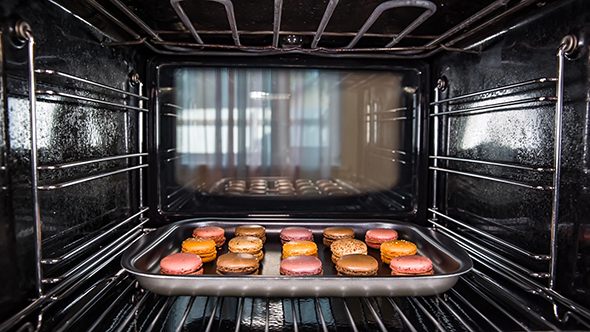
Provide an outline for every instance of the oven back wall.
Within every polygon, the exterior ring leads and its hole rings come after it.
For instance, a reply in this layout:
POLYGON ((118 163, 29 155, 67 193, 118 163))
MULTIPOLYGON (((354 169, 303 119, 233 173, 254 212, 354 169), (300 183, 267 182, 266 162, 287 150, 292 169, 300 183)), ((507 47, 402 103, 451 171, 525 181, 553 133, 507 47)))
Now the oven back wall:
MULTIPOLYGON (((128 75, 132 68, 132 56, 123 50, 100 46, 108 38, 49 1, 3 1, 0 7, 0 16, 5 24, 2 31, 2 91, 6 92, 2 97, 0 159, 6 170, 0 174, 5 189, 0 194, 0 271, 0 322, 26 305, 29 300, 38 296, 35 284, 35 243, 30 158, 31 154, 27 46, 17 47, 12 43, 7 29, 11 18, 22 19, 31 25, 36 44, 35 68, 55 70, 89 79, 128 91, 128 75)), ((133 153, 137 150, 137 113, 116 111, 89 103, 82 103, 67 99, 39 95, 37 105, 38 145, 39 165, 53 165, 67 162, 133 153)), ((66 188, 39 192, 41 212, 43 258, 57 257, 88 240, 85 236, 107 224, 123 218, 131 213, 129 206, 138 206, 137 198, 129 194, 137 188, 136 174, 122 173, 66 188)), ((115 167, 131 166, 134 160, 123 159, 70 168, 64 171, 50 170, 39 170, 39 185, 56 184, 94 174, 115 167)), ((98 92, 70 81, 49 78, 37 74, 37 89, 56 90, 58 85, 64 91, 82 94, 87 97, 97 97, 98 92)), ((58 276, 80 261, 75 258, 67 263, 44 267, 44 277, 58 276)), ((110 96, 114 101, 129 102, 115 93, 110 96)), ((46 291, 52 285, 44 285, 46 291)))
MULTIPOLYGON (((570 33, 583 35, 590 27, 590 4, 586 1, 569 1, 552 8, 543 16, 510 26, 473 49, 481 47, 485 50, 481 55, 446 53, 435 60, 433 70, 433 80, 446 76, 449 86, 441 95, 441 99, 543 77, 557 77, 557 52, 562 38, 570 33)), ((558 232, 557 288, 580 303, 588 305, 587 293, 590 289, 588 281, 590 230, 588 223, 589 204, 588 177, 588 116, 589 69, 587 44, 576 60, 565 62, 565 90, 561 186, 558 232)), ((449 117, 440 120, 443 130, 440 155, 541 167, 553 167, 555 102, 518 105, 510 108, 449 117)), ((445 190, 438 192, 446 197, 446 212, 451 216, 534 253, 550 255, 551 215, 552 191, 537 191, 465 176, 450 174, 443 176, 446 182, 445 190)), ((487 167, 452 161, 441 161, 439 166, 534 184, 552 185, 552 174, 517 172, 491 166, 487 167)), ((539 96, 555 96, 555 83, 547 83, 484 96, 498 98, 494 102, 539 96)), ((461 232, 466 236, 505 255, 534 271, 549 271, 548 262, 535 262, 484 242, 472 233, 461 232)), ((457 106, 459 108, 487 105, 485 99, 457 106)), ((538 279, 540 283, 547 285, 547 279, 538 279)))

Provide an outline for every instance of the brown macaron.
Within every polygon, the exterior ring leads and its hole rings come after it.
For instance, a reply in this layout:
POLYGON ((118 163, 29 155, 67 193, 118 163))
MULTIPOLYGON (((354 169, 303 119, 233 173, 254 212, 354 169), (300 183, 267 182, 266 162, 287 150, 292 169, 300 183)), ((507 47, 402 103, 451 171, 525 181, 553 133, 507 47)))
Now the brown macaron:
POLYGON ((231 239, 228 243, 228 251, 235 253, 245 253, 250 254, 256 257, 259 261, 263 259, 264 255, 262 250, 263 246, 262 242, 259 238, 251 236, 239 236, 231 239))
POLYGON ((216 265, 216 273, 222 275, 232 274, 237 275, 242 275, 259 274, 259 262, 257 258, 250 254, 242 253, 228 253, 218 257, 216 265))
POLYGON ((244 225, 237 227, 235 230, 235 236, 252 236, 260 238, 263 244, 266 242, 265 229, 266 228, 260 225, 244 225))
POLYGON ((354 254, 360 254, 367 255, 368 250, 366 244, 360 240, 354 239, 342 239, 340 240, 334 241, 330 247, 332 253, 331 260, 336 264, 338 260, 344 256, 354 254))
POLYGON ((372 276, 377 275, 379 264, 377 260, 371 256, 362 254, 353 254, 349 255, 345 255, 336 262, 336 270, 338 271, 338 275, 365 276, 372 276))
POLYGON ((323 239, 323 244, 329 247, 334 241, 347 238, 354 238, 355 234, 354 230, 348 227, 329 227, 323 230, 323 234, 324 238, 323 239))

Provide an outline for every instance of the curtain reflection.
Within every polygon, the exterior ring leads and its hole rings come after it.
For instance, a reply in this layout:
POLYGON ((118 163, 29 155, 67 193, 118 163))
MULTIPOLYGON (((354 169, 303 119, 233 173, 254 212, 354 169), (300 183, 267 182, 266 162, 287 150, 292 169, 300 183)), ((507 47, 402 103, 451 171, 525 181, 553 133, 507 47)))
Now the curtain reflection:
POLYGON ((188 68, 176 71, 176 102, 182 109, 177 112, 177 150, 180 156, 177 166, 192 174, 196 172, 201 179, 218 179, 226 177, 244 178, 262 176, 282 176, 292 178, 329 178, 332 167, 340 165, 341 151, 340 142, 341 74, 336 71, 261 69, 201 68, 188 68))

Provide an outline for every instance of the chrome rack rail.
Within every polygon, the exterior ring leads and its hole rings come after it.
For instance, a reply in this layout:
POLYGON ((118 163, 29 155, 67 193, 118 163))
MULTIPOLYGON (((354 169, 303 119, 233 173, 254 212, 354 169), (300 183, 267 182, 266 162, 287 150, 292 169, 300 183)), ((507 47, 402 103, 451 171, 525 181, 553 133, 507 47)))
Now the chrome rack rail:
MULTIPOLYGON (((131 82, 139 85, 139 94, 126 91, 84 78, 49 69, 35 69, 35 41, 30 26, 24 22, 19 22, 15 29, 19 38, 27 42, 28 58, 28 78, 30 117, 31 167, 31 181, 33 214, 35 241, 35 268, 37 297, 26 307, 0 325, 0 330, 5 330, 16 325, 26 317, 42 309, 38 319, 38 327, 42 325, 42 315, 55 303, 72 293, 94 275, 100 275, 105 267, 111 263, 144 234, 143 225, 150 220, 142 216, 149 208, 143 208, 143 192, 142 169, 149 165, 142 161, 147 155, 143 150, 144 121, 142 113, 149 111, 142 106, 148 98, 141 95, 142 87, 137 76, 130 76, 131 82), (138 116, 138 140, 139 152, 70 162, 52 165, 39 165, 37 138, 37 96, 41 94, 56 95, 79 102, 92 102, 102 106, 115 107, 124 110, 136 110, 141 111, 138 116), (140 206, 137 212, 107 229, 102 228, 95 231, 92 239, 57 257, 43 259, 42 254, 42 218, 39 191, 60 189, 101 178, 139 169, 139 200, 140 206), (130 97, 137 99, 139 106, 126 105, 52 90, 38 90, 36 75, 49 76, 74 81, 80 84, 120 94, 119 99, 130 97), (109 171, 51 185, 39 185, 39 172, 60 170, 97 163, 119 160, 128 160, 132 158, 139 158, 138 165, 109 171), (68 263, 83 253, 90 254, 61 275, 56 277, 44 277, 43 265, 50 265, 68 263), (90 249, 104 242, 109 237, 136 221, 140 221, 96 252, 89 252, 90 249), (45 284, 55 284, 49 289, 45 289, 45 284)), ((122 278, 120 273, 115 280, 122 278)), ((51 81, 51 84, 61 85, 51 81)))
MULTIPOLYGON (((567 43, 567 36, 559 47, 557 77, 543 77, 440 100, 440 92, 446 88, 446 82, 440 79, 434 92, 435 100, 431 104, 433 111, 430 115, 433 122, 434 141, 433 146, 433 155, 429 156, 433 164, 429 169, 433 174, 432 207, 427 210, 433 215, 428 220, 433 226, 437 230, 453 239, 468 252, 475 261, 511 280, 525 290, 538 294, 553 303, 556 319, 562 321, 557 312, 558 304, 566 307, 565 320, 570 316, 585 324, 579 317, 590 320, 590 311, 576 304, 555 291, 557 260, 557 225, 559 221, 559 200, 562 142, 563 92, 563 70, 565 54, 572 45, 567 43), (551 237, 549 254, 538 254, 529 251, 449 215, 439 209, 438 197, 440 172, 477 178, 530 189, 551 191, 552 196, 551 215, 551 237), (536 103, 555 102, 555 115, 553 151, 553 163, 550 167, 522 165, 439 155, 440 126, 439 121, 450 116, 467 116, 484 112, 501 111, 509 111, 512 106, 536 103), (448 161, 498 167, 536 173, 549 173, 553 175, 552 184, 531 184, 469 172, 440 167, 439 161, 448 161), (556 95, 519 99, 506 102, 488 103, 482 106, 459 109, 452 109, 459 102, 472 101, 476 97, 484 98, 488 95, 512 89, 547 83, 556 83, 556 95), (439 218, 476 234, 513 252, 536 261, 549 261, 549 268, 548 272, 535 272, 461 235, 439 222, 439 218), (530 277, 548 279, 548 286, 544 286, 530 277), (441 112, 439 107, 445 104, 453 110, 441 112)), ((555 329, 555 325, 548 328, 555 329)))
MULTIPOLYGON (((240 54, 253 55, 275 53, 312 53, 324 56, 358 56, 361 52, 363 57, 406 58, 425 58, 443 51, 455 51, 473 53, 480 53, 472 50, 460 49, 452 47, 457 43, 474 34, 496 23, 507 16, 532 4, 536 0, 524 0, 501 12, 501 8, 506 7, 511 0, 497 0, 438 36, 409 35, 437 11, 436 5, 428 0, 389 0, 378 5, 356 33, 344 32, 331 32, 325 30, 340 0, 330 0, 327 4, 320 22, 315 31, 281 31, 281 21, 283 9, 283 0, 274 0, 272 31, 253 31, 239 30, 232 2, 231 0, 210 0, 221 4, 226 14, 230 29, 222 31, 199 31, 182 6, 182 0, 170 0, 170 5, 179 17, 180 23, 194 39, 193 43, 173 41, 166 41, 161 37, 167 32, 158 32, 153 29, 120 0, 109 1, 134 24, 143 31, 144 37, 95 0, 84 1, 133 37, 132 41, 105 43, 103 45, 144 45, 153 51, 162 54, 206 54, 206 49, 229 51, 236 51, 240 54), (425 10, 414 21, 396 34, 384 33, 366 33, 387 10, 401 7, 413 7, 425 10), (240 35, 252 34, 272 36, 272 44, 265 46, 246 46, 241 44, 240 35), (352 36, 351 40, 346 46, 329 48, 318 46, 323 36, 352 36), (383 47, 361 48, 354 47, 363 36, 390 38, 392 40, 383 47), (208 33, 230 35, 234 43, 226 45, 204 43, 200 35, 208 33), (289 44, 280 45, 280 36, 294 36, 294 40, 301 40, 300 36, 314 36, 309 47, 289 44), (409 46, 395 47, 401 40, 410 37, 418 41, 409 46), (424 39, 430 39, 426 44, 420 41, 424 39), (456 37, 449 41, 450 37, 456 37), (479 22, 477 26, 471 27, 479 22)), ((185 31, 172 31, 179 34, 185 31)))

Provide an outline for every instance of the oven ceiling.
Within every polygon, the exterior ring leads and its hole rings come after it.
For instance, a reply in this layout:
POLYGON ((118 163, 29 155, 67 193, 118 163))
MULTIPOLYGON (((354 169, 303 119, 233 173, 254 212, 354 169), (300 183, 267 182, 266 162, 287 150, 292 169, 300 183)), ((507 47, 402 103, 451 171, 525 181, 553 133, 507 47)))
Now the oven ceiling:
POLYGON ((443 50, 459 50, 460 43, 474 35, 489 34, 491 29, 498 29, 501 22, 508 18, 521 17, 553 1, 523 0, 496 0, 476 1, 454 0, 395 0, 391 1, 373 0, 298 0, 235 1, 223 0, 61 0, 63 5, 119 41, 142 43, 161 53, 178 53, 183 54, 207 51, 249 51, 261 53, 315 53, 323 55, 330 54, 385 54, 397 57, 427 57, 443 50))

